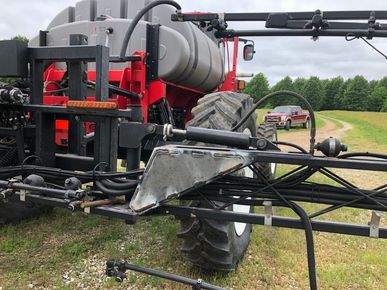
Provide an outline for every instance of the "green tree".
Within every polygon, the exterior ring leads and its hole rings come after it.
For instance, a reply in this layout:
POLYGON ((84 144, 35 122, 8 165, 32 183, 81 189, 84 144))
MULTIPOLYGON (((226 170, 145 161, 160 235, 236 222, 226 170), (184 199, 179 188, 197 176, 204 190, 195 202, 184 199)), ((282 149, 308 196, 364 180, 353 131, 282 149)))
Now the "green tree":
POLYGON ((293 83, 293 87, 294 91, 302 95, 304 94, 304 91, 307 81, 305 78, 298 77, 300 78, 296 78, 293 83))
POLYGON ((253 97, 255 101, 259 100, 270 92, 269 87, 269 83, 267 79, 263 73, 260 73, 255 76, 248 82, 244 91, 244 93, 248 94, 253 97))
MULTIPOLYGON (((292 79, 288 76, 287 76, 281 80, 274 85, 270 91, 274 92, 282 90, 288 90, 292 91, 294 90, 293 83, 292 79)), ((270 103, 273 107, 281 105, 290 105, 295 102, 295 98, 284 95, 273 98, 270 102, 270 103)))
POLYGON ((339 92, 336 98, 336 102, 335 107, 336 110, 343 110, 347 109, 345 107, 344 98, 345 92, 352 81, 352 79, 347 79, 342 85, 339 90, 339 92))
POLYGON ((383 112, 387 112, 387 98, 384 102, 382 107, 380 111, 383 112))
MULTIPOLYGON (((303 96, 304 96, 304 92, 305 86, 307 82, 308 81, 304 78, 298 77, 300 78, 296 78, 293 82, 293 91, 303 96)), ((304 106, 303 102, 298 99, 294 99, 294 101, 292 101, 292 104, 297 105, 304 106)))
POLYGON ((368 99, 369 95, 369 88, 368 81, 362 76, 357 75, 354 79, 352 79, 345 91, 344 96, 344 105, 346 110, 357 111, 363 111, 367 110, 368 99))
POLYGON ((324 97, 324 88, 322 83, 318 77, 313 76, 308 79, 308 80, 305 86, 304 92, 305 96, 311 105, 314 110, 319 111, 321 108, 324 97))
POLYGON ((18 40, 28 44, 29 40, 27 37, 19 35, 16 36, 14 36, 14 37, 10 39, 13 40, 18 40))
POLYGON ((377 80, 372 80, 370 81, 369 82, 369 87, 371 94, 379 85, 379 81, 377 80))
POLYGON ((382 78, 382 79, 378 81, 378 87, 382 86, 383 87, 387 89, 387 77, 386 77, 382 78))
POLYGON ((379 86, 373 91, 369 97, 368 106, 368 110, 370 111, 374 111, 378 112, 381 111, 384 104, 387 99, 387 88, 383 87, 384 86, 379 86))
POLYGON ((344 83, 344 79, 341 77, 338 77, 327 80, 326 83, 324 87, 325 92, 321 108, 323 110, 335 110, 340 108, 340 90, 344 83))

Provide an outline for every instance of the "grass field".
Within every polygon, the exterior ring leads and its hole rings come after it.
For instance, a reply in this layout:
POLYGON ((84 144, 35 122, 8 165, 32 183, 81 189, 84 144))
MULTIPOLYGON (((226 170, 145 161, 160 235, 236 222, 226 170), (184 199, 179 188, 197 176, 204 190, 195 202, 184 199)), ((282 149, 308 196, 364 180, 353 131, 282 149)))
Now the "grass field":
MULTIPOLYGON (((200 277, 209 282, 235 289, 308 289, 304 233, 300 230, 270 229, 255 225, 252 235, 251 244, 243 261, 235 273, 208 275, 184 261, 179 251, 179 242, 175 235, 178 225, 177 221, 171 217, 149 218, 144 219, 134 226, 129 226, 120 221, 102 217, 72 214, 65 210, 55 209, 53 213, 19 224, 0 227, 0 289, 178 289, 188 289, 163 280, 142 275, 130 274, 129 279, 120 285, 104 276, 104 262, 110 258, 123 258, 135 264, 156 268, 191 277, 196 279, 200 277)), ((319 289, 387 289, 387 241, 322 233, 315 233, 316 255, 319 289)), ((318 128, 325 125, 320 116, 335 118, 352 124, 353 129, 343 136, 343 141, 349 144, 352 150, 387 152, 387 114, 343 112, 320 112, 318 116, 318 128)), ((355 221, 366 223, 371 215, 357 210, 347 209, 328 216, 328 218, 351 222, 355 221)), ((386 183, 386 174, 372 178, 372 182, 386 183)), ((352 177, 364 185, 369 180, 352 177)), ((315 205, 305 205, 310 210, 321 208, 315 205)), ((280 215, 286 211, 277 211, 280 215)), ((339 122, 335 121, 336 126, 340 126, 339 122)))

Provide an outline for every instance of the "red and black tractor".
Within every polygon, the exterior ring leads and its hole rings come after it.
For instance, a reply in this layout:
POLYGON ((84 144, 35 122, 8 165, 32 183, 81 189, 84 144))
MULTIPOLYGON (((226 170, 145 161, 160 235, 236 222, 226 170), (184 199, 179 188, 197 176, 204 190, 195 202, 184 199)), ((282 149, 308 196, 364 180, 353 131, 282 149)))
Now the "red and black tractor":
MULTIPOLYGON (((288 91, 275 92, 254 103, 251 97, 241 92, 245 83, 237 78, 238 51, 243 43, 243 60, 251 60, 254 55, 254 42, 244 37, 275 36, 310 36, 314 39, 325 36, 365 38, 387 37, 387 26, 376 21, 387 19, 387 11, 262 13, 183 13, 179 4, 169 0, 148 1, 144 0, 83 0, 59 13, 43 31, 27 45, 17 40, 0 42, 0 76, 18 78, 14 85, 1 84, 0 93, 0 189, 0 218, 5 222, 21 219, 56 207, 119 218, 134 224, 140 216, 173 215, 180 219, 181 227, 177 234, 182 240, 182 252, 189 261, 205 269, 220 271, 233 271, 241 260, 249 244, 252 224, 304 229, 306 234, 311 288, 317 288, 312 230, 387 238, 387 229, 378 226, 378 212, 387 210, 386 184, 372 190, 359 189, 327 168, 387 171, 387 155, 368 153, 341 153, 348 148, 333 137, 315 145, 316 121, 312 107, 302 95, 288 91), (256 109, 267 100, 284 95, 296 97, 310 113, 310 147, 306 149, 277 140, 275 124, 257 125, 256 109), (375 210, 371 225, 354 225, 317 220, 313 218, 342 207, 351 207, 375 210), (234 21, 266 21, 266 30, 231 30, 227 25, 234 21), (309 215, 295 202, 315 202, 329 205, 325 210, 309 215), (341 185, 335 186, 305 181, 318 171, 341 185), (291 208, 300 218, 285 218, 272 215, 272 206, 291 208), (281 176, 276 176, 276 164, 290 164, 298 167, 281 176), (292 146, 297 152, 280 151, 279 145, 292 146), (263 207, 266 215, 254 214, 254 207, 263 207), (118 160, 125 166, 126 171, 117 171, 118 160), (366 20, 366 22, 345 22, 341 20, 366 20), (179 199, 179 204, 168 202, 179 199)), ((109 260, 106 273, 121 280, 127 269, 148 273, 206 289, 220 289, 211 285, 169 274, 133 266, 128 263, 109 260)))

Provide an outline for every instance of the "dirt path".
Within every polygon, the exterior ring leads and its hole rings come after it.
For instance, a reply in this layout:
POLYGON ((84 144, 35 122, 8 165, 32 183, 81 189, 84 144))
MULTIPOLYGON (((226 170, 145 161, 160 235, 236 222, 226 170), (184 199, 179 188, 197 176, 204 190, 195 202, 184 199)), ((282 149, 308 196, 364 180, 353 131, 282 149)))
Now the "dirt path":
MULTIPOLYGON (((333 171, 342 177, 360 187, 370 189, 374 188, 381 185, 383 180, 386 180, 386 173, 380 172, 365 171, 361 174, 356 170, 336 169, 333 171)), ((316 143, 330 137, 341 138, 354 127, 350 124, 340 120, 331 118, 324 116, 319 116, 326 124, 321 128, 317 129, 316 139, 316 143), (342 125, 337 126, 337 122, 342 125)), ((309 144, 310 134, 309 130, 295 131, 290 130, 289 132, 279 134, 278 139, 282 141, 290 142, 299 145, 307 150, 309 149, 309 144)), ((289 150, 289 147, 282 147, 283 150, 289 150)), ((320 152, 316 152, 316 155, 320 155, 320 152)))
MULTIPOLYGON (((319 116, 326 124, 321 128, 317 129, 316 139, 316 143, 322 141, 327 138, 331 137, 339 138, 343 136, 347 132, 353 128, 351 124, 335 119, 319 116), (342 125, 338 128, 334 122, 338 122, 342 125)), ((282 141, 291 142, 301 146, 306 149, 309 149, 310 131, 308 130, 304 130, 300 131, 292 132, 292 128, 290 131, 279 135, 279 140, 282 141)))

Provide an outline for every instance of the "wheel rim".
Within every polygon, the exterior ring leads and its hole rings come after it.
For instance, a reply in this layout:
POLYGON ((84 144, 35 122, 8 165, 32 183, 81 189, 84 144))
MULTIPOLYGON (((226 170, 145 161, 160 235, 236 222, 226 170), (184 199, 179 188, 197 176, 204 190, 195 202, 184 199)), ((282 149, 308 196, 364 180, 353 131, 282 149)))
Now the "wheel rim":
MULTIPOLYGON (((250 213, 250 206, 246 205, 233 204, 233 210, 234 212, 245 213, 250 213)), ((244 232, 246 228, 247 224, 245 223, 234 222, 234 228, 237 235, 237 236, 241 236, 244 232)), ((252 178, 254 177, 254 173, 251 169, 247 168, 241 170, 243 170, 243 176, 252 178)), ((242 132, 245 134, 252 136, 251 130, 247 128, 242 132)))

